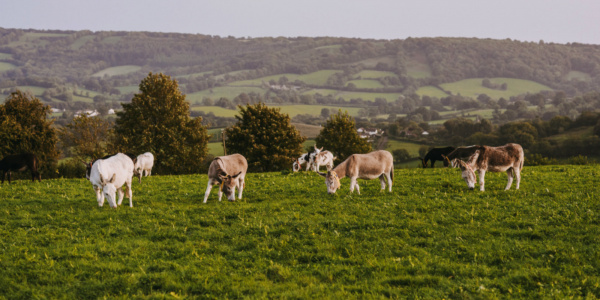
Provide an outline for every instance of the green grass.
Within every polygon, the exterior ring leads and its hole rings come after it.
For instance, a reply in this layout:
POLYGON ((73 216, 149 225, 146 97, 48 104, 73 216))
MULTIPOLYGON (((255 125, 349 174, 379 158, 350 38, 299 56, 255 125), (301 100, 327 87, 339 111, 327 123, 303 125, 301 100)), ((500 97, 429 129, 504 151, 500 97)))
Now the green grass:
POLYGON ((537 93, 546 90, 553 90, 549 87, 532 81, 527 80, 508 78, 490 78, 491 83, 501 85, 499 84, 507 83, 507 90, 502 90, 486 88, 481 85, 483 78, 474 78, 472 79, 467 79, 451 83, 439 84, 443 89, 450 92, 455 95, 459 93, 463 96, 475 98, 480 94, 485 94, 494 99, 498 99, 502 97, 507 99, 513 96, 528 93, 537 93))
POLYGON ((591 76, 588 74, 583 72, 577 71, 571 71, 566 75, 566 79, 568 80, 572 80, 576 79, 582 81, 589 81, 591 80, 591 76))
POLYGON ((4 53, 0 52, 0 60, 8 59, 12 59, 12 54, 6 53, 4 53))
POLYGON ((210 142, 212 143, 208 143, 208 146, 209 154, 211 154, 214 156, 220 156, 224 155, 224 151, 222 142, 210 142))
POLYGON ((322 128, 321 126, 313 125, 298 123, 292 123, 300 133, 303 136, 305 136, 309 139, 313 139, 317 137, 320 132, 322 128))
POLYGON ((449 95, 443 91, 436 87, 432 86, 424 86, 417 89, 416 94, 422 97, 423 96, 435 97, 440 98, 448 97, 449 95))
POLYGON ((362 79, 358 80, 350 80, 346 82, 346 86, 347 86, 351 83, 355 85, 356 88, 372 88, 370 89, 379 88, 384 88, 385 86, 378 81, 377 80, 369 79, 362 79))
POLYGON ((358 116, 358 112, 361 108, 353 107, 347 107, 316 105, 283 105, 281 106, 269 105, 269 107, 276 107, 280 108, 282 113, 286 113, 291 117, 301 114, 308 114, 317 116, 321 114, 321 110, 324 108, 332 109, 336 111, 340 109, 344 112, 348 112, 349 115, 354 116, 358 116))
POLYGON ((191 93, 186 95, 186 99, 191 103, 200 103, 206 97, 213 99, 215 101, 219 100, 222 96, 232 101, 236 97, 242 93, 247 93, 254 92, 260 94, 264 94, 265 91, 261 88, 255 87, 247 87, 227 86, 222 87, 217 87, 212 89, 204 90, 199 92, 191 93))
POLYGON ((356 78, 360 77, 362 79, 375 79, 387 77, 397 77, 396 73, 385 71, 367 70, 363 70, 361 71, 355 75, 356 78))
POLYGON ((194 106, 190 108, 193 111, 202 111, 208 114, 208 113, 212 112, 215 116, 224 117, 233 117, 238 114, 238 110, 231 110, 216 106, 194 106))
POLYGON ((341 179, 342 187, 335 195, 327 195, 322 177, 307 172, 285 175, 274 173, 248 174, 243 201, 217 202, 215 187, 206 205, 201 203, 207 180, 206 175, 170 176, 151 176, 133 184, 133 207, 98 208, 90 183, 86 179, 45 180, 40 183, 21 181, 0 187, 0 294, 7 298, 73 298, 335 298, 339 299, 376 298, 472 299, 595 298, 600 294, 600 254, 597 250, 600 239, 600 170, 595 166, 524 167, 521 190, 502 191, 507 180, 505 173, 487 173, 485 192, 468 191, 457 169, 396 169, 393 193, 380 192, 379 182, 359 180, 361 195, 349 194, 349 178, 341 179))
POLYGON ((132 85, 128 86, 124 86, 118 87, 117 88, 122 94, 133 93, 139 93, 139 85, 132 85))
POLYGON ((46 89, 46 88, 35 86, 17 86, 17 89, 23 92, 28 92, 36 96, 41 96, 46 89))
POLYGON ((92 75, 93 77, 97 77, 112 76, 122 75, 139 71, 141 68, 140 66, 132 65, 126 65, 122 66, 110 67, 103 70, 97 72, 92 75))
POLYGON ((424 146, 424 145, 416 143, 401 141, 390 139, 388 139, 388 143, 386 149, 384 150, 387 150, 391 152, 394 150, 399 149, 406 149, 412 157, 418 157, 419 155, 419 149, 424 146))
POLYGON ((392 56, 382 56, 384 57, 379 57, 371 58, 360 61, 351 64, 354 65, 362 65, 367 68, 374 68, 380 63, 384 63, 392 67, 395 63, 395 58, 392 56))
POLYGON ((88 42, 93 40, 95 37, 92 35, 87 35, 81 37, 76 40, 70 45, 70 49, 74 50, 78 50, 84 45, 88 42))
POLYGON ((548 137, 547 139, 551 140, 564 141, 568 139, 583 139, 588 138, 594 135, 592 126, 588 126, 590 127, 582 127, 572 130, 571 130, 558 134, 548 137))
POLYGON ((289 73, 273 75, 260 78, 256 79, 233 82, 228 85, 233 86, 262 86, 263 81, 267 83, 271 80, 279 81, 279 77, 280 78, 285 76, 290 83, 296 80, 300 80, 307 84, 314 85, 325 85, 329 77, 334 74, 343 71, 337 70, 322 70, 307 74, 293 74, 289 73))

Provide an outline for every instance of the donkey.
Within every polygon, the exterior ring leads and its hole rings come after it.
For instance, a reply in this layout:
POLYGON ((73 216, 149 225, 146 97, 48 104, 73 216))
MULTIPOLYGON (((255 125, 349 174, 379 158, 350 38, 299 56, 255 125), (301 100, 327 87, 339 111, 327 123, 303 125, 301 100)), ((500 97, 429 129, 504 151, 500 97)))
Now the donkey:
POLYGON ((443 148, 434 148, 429 151, 425 156, 424 158, 418 158, 421 160, 422 166, 423 168, 427 168, 428 164, 428 161, 431 161, 431 168, 434 168, 434 165, 436 161, 442 161, 446 167, 448 166, 448 162, 445 160, 443 156, 446 156, 456 149, 453 147, 445 147, 443 148))
POLYGON ((32 182, 35 182, 35 178, 36 179, 41 182, 41 176, 38 170, 39 166, 39 162, 35 154, 29 153, 24 153, 20 154, 10 155, 4 157, 0 162, 0 170, 2 173, 2 184, 4 181, 8 172, 8 179, 9 185, 11 182, 11 171, 24 171, 29 168, 32 178, 32 182))
POLYGON ((315 155, 314 159, 313 160, 313 171, 318 172, 319 172, 320 168, 321 165, 325 165, 328 171, 332 169, 333 167, 333 163, 336 158, 330 151, 325 150, 315 155))
POLYGON ((360 189, 356 179, 371 179, 380 178, 381 188, 383 191, 386 187, 384 178, 387 178, 388 188, 389 192, 392 192, 393 174, 393 157, 390 152, 383 150, 379 150, 366 154, 354 154, 334 168, 326 173, 317 172, 318 174, 326 178, 325 182, 329 194, 334 194, 341 185, 340 178, 349 177, 351 181, 350 188, 351 193, 356 189, 360 196, 360 189))
POLYGON ((312 169, 314 169, 314 157, 322 151, 323 147, 319 148, 317 148, 315 144, 313 149, 312 149, 308 152, 303 154, 293 163, 292 170, 295 172, 300 171, 302 167, 303 166, 301 165, 306 163, 306 171, 308 171, 312 169))
POLYGON ((524 153, 523 148, 518 144, 511 143, 498 147, 483 146, 475 145, 477 146, 459 147, 445 158, 452 163, 453 167, 459 167, 462 172, 462 177, 466 182, 469 189, 474 189, 476 180, 475 171, 479 171, 479 179, 480 191, 484 191, 484 179, 486 171, 497 172, 506 172, 508 177, 508 182, 505 190, 509 190, 513 181, 513 177, 516 177, 516 189, 519 189, 521 177, 521 172, 524 162, 524 153))
POLYGON ((208 172, 208 182, 203 203, 206 203, 213 185, 217 184, 221 184, 218 194, 219 201, 221 202, 222 194, 225 193, 229 201, 235 201, 235 188, 238 187, 238 198, 242 200, 242 193, 245 186, 245 176, 247 171, 248 165, 247 161, 244 156, 237 154, 232 154, 232 155, 216 157, 210 164, 208 172))

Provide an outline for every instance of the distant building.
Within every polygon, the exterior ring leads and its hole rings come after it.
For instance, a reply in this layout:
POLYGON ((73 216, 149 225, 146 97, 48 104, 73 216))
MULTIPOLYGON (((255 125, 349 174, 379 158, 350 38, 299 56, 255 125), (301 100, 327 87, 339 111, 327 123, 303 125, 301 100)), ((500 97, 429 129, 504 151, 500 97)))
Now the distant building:
POLYGON ((85 114, 89 117, 99 116, 99 112, 96 110, 92 111, 90 110, 86 110, 84 111, 78 111, 73 115, 76 117, 77 117, 81 115, 85 114))
POLYGON ((358 128, 357 131, 360 137, 363 138, 367 139, 371 139, 376 136, 380 136, 383 134, 383 130, 378 129, 374 128, 364 128, 360 127, 362 128, 358 128))

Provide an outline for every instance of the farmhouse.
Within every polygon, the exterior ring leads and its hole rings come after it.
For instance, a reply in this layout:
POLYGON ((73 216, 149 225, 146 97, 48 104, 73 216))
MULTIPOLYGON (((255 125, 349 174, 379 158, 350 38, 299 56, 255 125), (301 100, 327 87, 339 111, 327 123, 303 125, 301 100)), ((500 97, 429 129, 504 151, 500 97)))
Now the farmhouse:
POLYGON ((374 128, 361 128, 363 127, 359 128, 358 127, 357 131, 360 137, 363 138, 369 139, 374 137, 376 136, 380 136, 383 134, 383 130, 378 129, 374 128))

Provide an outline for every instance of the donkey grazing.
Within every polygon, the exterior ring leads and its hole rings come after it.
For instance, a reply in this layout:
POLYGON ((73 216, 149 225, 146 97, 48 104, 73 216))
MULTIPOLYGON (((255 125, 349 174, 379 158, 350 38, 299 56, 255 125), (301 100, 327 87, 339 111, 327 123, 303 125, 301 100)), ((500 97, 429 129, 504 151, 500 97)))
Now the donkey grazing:
POLYGON ((119 153, 104 159, 98 159, 93 163, 89 177, 97 196, 98 205, 102 208, 105 198, 113 209, 121 204, 124 197, 124 192, 122 188, 125 185, 126 192, 129 199, 129 204, 132 208, 132 190, 131 188, 134 166, 132 159, 123 153, 119 153), (115 193, 118 193, 118 202, 116 202, 115 193))
POLYGON ((486 171, 497 172, 506 172, 508 176, 508 182, 505 190, 509 190, 513 181, 513 177, 516 177, 516 189, 519 189, 521 177, 521 171, 523 167, 524 159, 524 153, 522 147, 518 144, 510 143, 500 147, 480 146, 478 145, 458 148, 447 156, 447 160, 452 162, 453 167, 459 167, 462 172, 462 177, 466 182, 470 190, 474 188, 476 180, 475 171, 479 171, 479 177, 480 191, 484 191, 484 179, 486 171))
POLYGON ((445 147, 443 148, 434 148, 429 151, 425 156, 424 158, 418 158, 421 160, 422 166, 423 168, 427 168, 428 165, 428 161, 431 161, 431 168, 434 168, 434 165, 436 161, 443 161, 444 165, 444 166, 448 166, 448 162, 444 159, 444 156, 446 156, 456 149, 453 147, 445 147))
POLYGON ((294 172, 300 171, 303 164, 307 163, 306 164, 306 171, 315 169, 314 168, 314 160, 315 156, 319 154, 322 150, 324 148, 317 148, 315 144, 313 149, 311 150, 307 153, 302 154, 293 164, 292 168, 294 172))
POLYGON ((327 189, 329 194, 333 194, 341 186, 340 182, 340 178, 348 177, 351 179, 350 188, 350 192, 353 192, 355 187, 360 196, 360 189, 356 179, 371 179, 380 178, 381 190, 385 190, 385 182, 384 178, 387 178, 388 188, 389 192, 392 192, 393 174, 393 157, 390 152, 383 150, 379 150, 366 154, 354 154, 334 168, 326 173, 317 173, 326 178, 327 189))
POLYGON ((32 183, 37 179, 41 182, 41 176, 39 172, 38 173, 39 162, 37 158, 34 154, 30 153, 21 153, 23 154, 9 155, 4 157, 0 162, 0 171, 2 171, 2 184, 4 181, 8 172, 8 179, 9 185, 11 182, 11 171, 24 171, 29 168, 32 176, 32 183))
MULTIPOLYGON (((96 161, 101 160, 107 159, 116 155, 120 154, 119 153, 115 154, 107 155, 99 159, 94 159, 89 162, 81 161, 86 167, 86 179, 90 180, 90 177, 92 166, 96 161)), ((137 157, 134 155, 130 153, 120 153, 125 155, 129 157, 135 165, 137 161, 137 157)))
POLYGON ((213 185, 217 184, 221 184, 218 194, 219 201, 221 201, 222 194, 225 193, 229 201, 235 201, 235 188, 238 187, 238 198, 242 200, 242 193, 245 186, 245 176, 247 171, 248 165, 247 161, 244 156, 237 154, 232 154, 232 155, 216 157, 210 164, 208 172, 208 182, 203 203, 206 203, 213 185))

